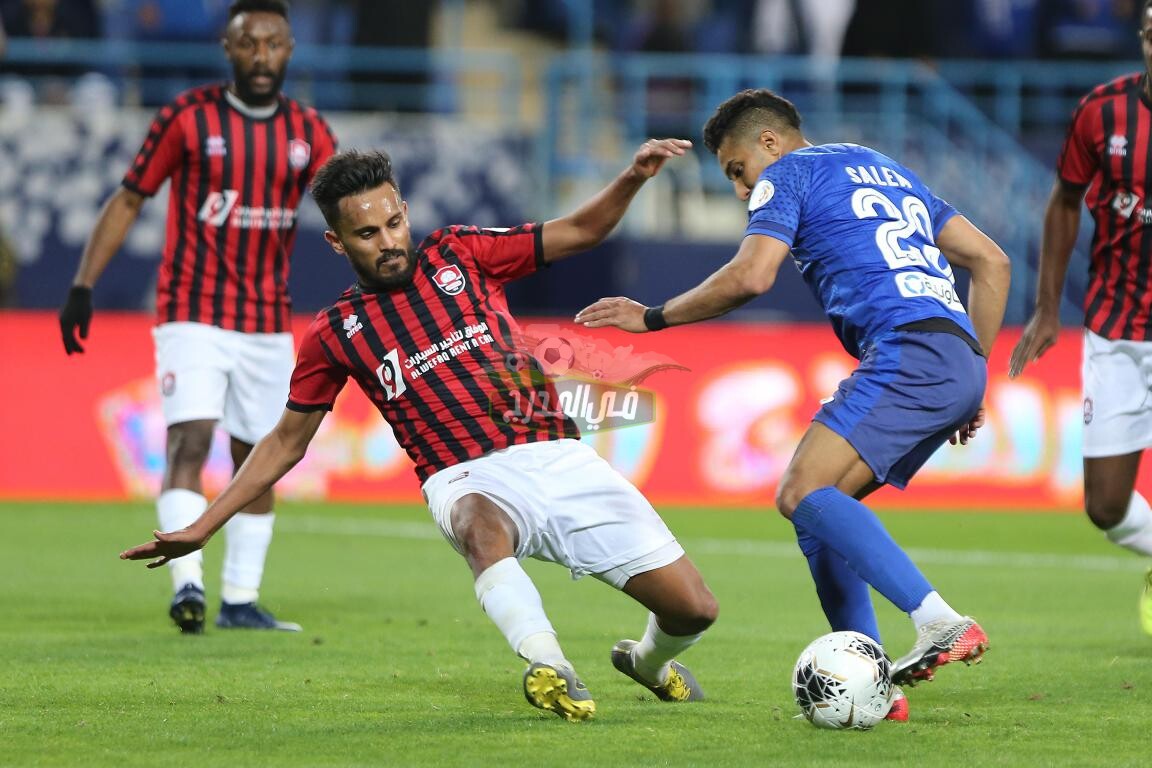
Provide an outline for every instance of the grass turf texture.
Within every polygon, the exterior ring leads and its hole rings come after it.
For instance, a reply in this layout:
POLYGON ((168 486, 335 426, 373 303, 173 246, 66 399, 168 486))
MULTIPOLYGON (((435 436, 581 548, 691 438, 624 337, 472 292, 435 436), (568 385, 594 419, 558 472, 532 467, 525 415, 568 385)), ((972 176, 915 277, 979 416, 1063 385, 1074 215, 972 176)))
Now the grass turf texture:
MULTIPOLYGON (((643 609, 594 579, 573 583, 561 567, 528 561, 564 647, 598 702, 597 720, 575 725, 527 706, 520 690, 522 667, 476 605, 466 567, 419 508, 292 504, 281 509, 262 600, 282 618, 303 623, 303 634, 226 632, 210 626, 203 637, 181 637, 166 619, 169 575, 116 559, 117 551, 146 539, 155 523, 150 505, 2 504, 0 513, 0 765, 277 765, 281 766, 570 764, 595 766, 904 765, 1147 765, 1147 715, 1152 698, 1152 640, 1139 632, 1135 610, 1142 562, 1111 547, 1078 515, 893 513, 883 519, 949 601, 983 621, 993 645, 984 664, 942 668, 935 681, 910 690, 911 724, 883 724, 870 733, 819 731, 795 715, 788 678, 799 650, 827 629, 805 567, 783 520, 763 511, 664 511, 721 602, 721 618, 709 636, 684 657, 710 697, 697 705, 665 705, 612 669, 608 654, 615 639, 640 636, 643 609)), ((896 657, 912 643, 911 623, 878 598, 887 648, 896 657)), ((216 614, 222 539, 207 548, 209 623, 216 614)))

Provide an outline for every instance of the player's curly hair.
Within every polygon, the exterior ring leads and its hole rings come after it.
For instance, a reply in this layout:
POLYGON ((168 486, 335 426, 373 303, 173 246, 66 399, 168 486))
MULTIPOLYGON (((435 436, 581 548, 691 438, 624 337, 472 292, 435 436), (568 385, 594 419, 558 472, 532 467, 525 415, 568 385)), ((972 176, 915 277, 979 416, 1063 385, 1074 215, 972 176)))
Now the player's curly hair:
POLYGON ((754 129, 761 129, 765 127, 799 129, 801 124, 801 117, 795 106, 788 100, 765 88, 741 91, 720 104, 703 128, 704 145, 714 155, 725 137, 731 134, 743 134, 754 129))
POLYGON ((340 218, 339 204, 342 199, 389 184, 400 190, 394 176, 390 155, 383 151, 362 152, 354 150, 341 151, 329 158, 316 174, 311 183, 311 194, 329 226, 334 229, 340 218))
POLYGON ((262 12, 274 13, 288 20, 289 4, 286 0, 234 0, 229 8, 228 19, 230 20, 243 13, 262 12))

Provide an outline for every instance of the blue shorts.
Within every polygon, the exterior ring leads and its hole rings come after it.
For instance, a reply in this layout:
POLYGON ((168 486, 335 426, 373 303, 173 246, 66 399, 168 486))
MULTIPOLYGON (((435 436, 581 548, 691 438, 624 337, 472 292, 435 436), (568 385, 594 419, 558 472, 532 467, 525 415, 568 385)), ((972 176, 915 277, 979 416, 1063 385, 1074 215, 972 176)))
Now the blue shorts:
POLYGON ((983 400, 987 379, 986 359, 977 354, 963 338, 946 332, 892 331, 878 338, 863 357, 858 368, 839 387, 835 395, 813 418, 846 439, 871 469, 877 481, 903 489, 915 473, 948 438, 974 417, 983 400))

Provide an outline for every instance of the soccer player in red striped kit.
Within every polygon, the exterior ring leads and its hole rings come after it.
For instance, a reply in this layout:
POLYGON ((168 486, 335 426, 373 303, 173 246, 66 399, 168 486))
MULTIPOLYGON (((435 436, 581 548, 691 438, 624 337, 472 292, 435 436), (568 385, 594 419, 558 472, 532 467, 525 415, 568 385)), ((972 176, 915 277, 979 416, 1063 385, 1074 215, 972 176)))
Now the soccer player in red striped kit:
MULTIPOLYGON (((1060 328, 1059 306, 1070 257, 1078 236, 1082 201, 1086 203, 1095 223, 1085 307, 1082 365, 1084 406, 1083 459, 1085 511, 1092 522, 1114 543, 1143 556, 1152 557, 1152 507, 1134 487, 1142 454, 1152 443, 1152 207, 1150 177, 1152 170, 1152 0, 1143 4, 1139 34, 1146 69, 1099 85, 1082 98, 1074 113, 1058 163, 1056 180, 1045 213, 1035 310, 1010 358, 1010 376, 1016 376, 1057 342, 1060 328)), ((1140 622, 1145 632, 1152 635, 1152 569, 1148 570, 1139 603, 1140 622)))
MULTIPOLYGON (((287 278, 299 204, 314 174, 335 151, 335 138, 319 114, 280 93, 294 43, 284 0, 237 0, 232 3, 222 45, 234 71, 231 83, 193 88, 159 111, 140 151, 119 188, 107 201, 87 245, 59 321, 67 354, 85 352, 75 334, 86 340, 92 315, 92 288, 126 237, 144 202, 171 178, 166 240, 157 285, 156 372, 167 429, 166 467, 157 507, 161 529, 172 530, 187 526, 206 509, 201 479, 217 422, 230 435, 232 460, 239 468, 256 442, 274 427, 290 380, 293 358, 287 278)), ((299 625, 277 621, 257 600, 273 526, 273 493, 271 487, 231 520, 228 529, 218 627, 299 630, 299 625)), ((202 633, 206 609, 201 555, 197 553, 170 563, 175 595, 168 612, 183 633, 202 633)))
POLYGON ((529 662, 522 683, 528 702, 572 721, 592 717, 596 706, 560 647, 537 590, 518 560, 531 557, 565 565, 575 577, 592 575, 629 595, 651 611, 642 639, 617 641, 610 654, 614 667, 665 701, 692 701, 704 695, 689 671, 673 659, 693 645, 717 617, 716 600, 669 529, 640 492, 578 438, 578 429, 562 411, 522 409, 521 402, 557 402, 552 384, 522 365, 516 342, 518 328, 505 300, 503 284, 600 243, 621 219, 636 191, 670 159, 687 152, 689 141, 667 139, 646 141, 624 172, 571 215, 505 230, 458 226, 439 229, 413 249, 406 210, 386 154, 347 152, 334 156, 317 175, 311 190, 330 227, 325 238, 351 263, 359 281, 316 318, 302 341, 286 410, 275 429, 261 441, 228 487, 192 525, 121 553, 123 559, 154 559, 151 568, 203 547, 216 530, 298 463, 334 400, 350 378, 371 399, 413 461, 427 505, 446 540, 468 561, 477 599, 516 653, 529 662))

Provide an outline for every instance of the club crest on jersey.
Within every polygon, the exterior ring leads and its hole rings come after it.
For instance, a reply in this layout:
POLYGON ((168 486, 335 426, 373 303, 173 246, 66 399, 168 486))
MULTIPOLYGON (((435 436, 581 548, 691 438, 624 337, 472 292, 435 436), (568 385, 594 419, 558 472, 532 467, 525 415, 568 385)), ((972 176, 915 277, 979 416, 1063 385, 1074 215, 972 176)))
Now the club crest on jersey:
POLYGON ((754 211, 761 207, 771 200, 774 195, 774 186, 771 181, 765 179, 758 182, 753 189, 749 198, 748 207, 748 211, 754 211))
POLYGON ((303 169, 307 166, 310 159, 311 149, 308 143, 299 139, 292 139, 288 144, 288 148, 289 164, 293 169, 298 171, 303 169))
POLYGON ((1123 157, 1127 156, 1127 149, 1128 141, 1125 136, 1118 134, 1113 134, 1109 139, 1109 146, 1108 153, 1110 156, 1123 157))
POLYGON ((209 135, 206 140, 205 145, 205 152, 208 157, 224 157, 227 153, 227 147, 224 137, 219 135, 209 135))
POLYGON ((432 278, 435 283, 443 292, 449 295, 457 295, 462 292, 465 286, 465 278, 464 274, 460 268, 454 265, 447 265, 439 269, 432 278))
POLYGON ((343 328, 346 334, 346 338, 350 339, 357 333, 363 330, 363 325, 356 314, 352 314, 343 319, 343 328))

